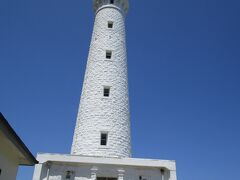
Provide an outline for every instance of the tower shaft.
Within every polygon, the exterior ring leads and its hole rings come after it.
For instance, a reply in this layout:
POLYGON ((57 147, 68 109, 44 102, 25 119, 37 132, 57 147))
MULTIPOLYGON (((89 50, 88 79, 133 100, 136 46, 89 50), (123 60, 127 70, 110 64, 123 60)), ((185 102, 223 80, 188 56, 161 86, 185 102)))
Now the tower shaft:
POLYGON ((94 8, 96 13, 93 33, 92 36, 87 64, 82 91, 78 115, 74 135, 72 147, 72 154, 90 156, 115 157, 131 157, 131 142, 130 127, 129 106, 127 60, 125 33, 125 17, 128 7, 128 0, 94 0, 94 8))

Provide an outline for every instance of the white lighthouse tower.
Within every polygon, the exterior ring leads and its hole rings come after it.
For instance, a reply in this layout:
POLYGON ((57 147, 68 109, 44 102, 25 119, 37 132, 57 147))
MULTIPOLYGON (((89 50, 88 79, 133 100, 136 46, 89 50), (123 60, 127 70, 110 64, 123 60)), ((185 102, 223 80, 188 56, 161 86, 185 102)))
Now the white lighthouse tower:
POLYGON ((128 80, 127 75, 127 59, 125 33, 125 19, 128 9, 128 0, 94 0, 93 6, 96 15, 87 65, 82 92, 78 116, 74 136, 72 148, 72 154, 92 156, 115 157, 131 157, 131 152, 130 123, 129 116, 128 80))
POLYGON ((126 45, 125 24, 125 20, 129 6, 128 0, 93 0, 93 4, 95 15, 95 21, 86 69, 77 119, 72 145, 71 154, 58 154, 38 153, 37 158, 39 164, 35 166, 33 180, 177 180, 176 173, 176 166, 175 161, 169 160, 159 160, 131 158, 131 139, 130 126, 129 105, 128 84, 127 61, 126 45))

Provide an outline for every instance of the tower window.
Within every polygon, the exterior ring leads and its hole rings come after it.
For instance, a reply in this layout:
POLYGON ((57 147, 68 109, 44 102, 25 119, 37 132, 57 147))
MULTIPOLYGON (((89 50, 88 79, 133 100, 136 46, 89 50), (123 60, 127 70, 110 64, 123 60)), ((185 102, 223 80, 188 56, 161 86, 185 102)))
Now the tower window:
POLYGON ((110 4, 114 4, 114 0, 110 0, 110 4))
POLYGON ((111 59, 112 57, 112 51, 111 50, 107 50, 106 53, 106 59, 111 59))
POLYGON ((102 146, 106 146, 107 144, 108 134, 106 133, 101 133, 101 139, 100 143, 102 146))
POLYGON ((108 50, 106 52, 106 59, 111 59, 112 57, 112 51, 108 50))
POLYGON ((104 87, 103 94, 104 97, 109 97, 110 95, 110 87, 104 87))
POLYGON ((113 28, 113 22, 112 21, 108 21, 108 28, 113 28))

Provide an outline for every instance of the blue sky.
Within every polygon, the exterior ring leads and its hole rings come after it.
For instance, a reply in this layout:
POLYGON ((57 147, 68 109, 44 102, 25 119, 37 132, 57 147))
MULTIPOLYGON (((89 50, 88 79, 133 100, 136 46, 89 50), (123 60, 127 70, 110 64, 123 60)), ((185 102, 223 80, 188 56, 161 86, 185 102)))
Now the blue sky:
MULTIPOLYGON (((240 144, 240 45, 239 0, 172 0, 168 1, 158 0, 145 1, 131 0, 129 13, 126 20, 127 26, 127 36, 128 58, 133 150, 133 157, 165 159, 175 159, 177 163, 177 169, 178 179, 191 180, 213 179, 222 180, 239 178, 240 144)), ((44 0, 40 1, 24 0, 0 0, 0 7, 0 110, 5 116, 32 152, 69 153, 73 134, 88 51, 92 30, 94 17, 91 0, 44 0)), ((20 169, 17 180, 27 180, 32 178, 33 168, 29 167, 20 169)))

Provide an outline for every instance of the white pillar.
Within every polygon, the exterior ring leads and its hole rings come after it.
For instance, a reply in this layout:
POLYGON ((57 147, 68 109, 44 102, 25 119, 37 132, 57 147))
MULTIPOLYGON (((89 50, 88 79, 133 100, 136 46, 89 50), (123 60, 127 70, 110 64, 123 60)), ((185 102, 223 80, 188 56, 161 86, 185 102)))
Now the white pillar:
POLYGON ((43 164, 36 164, 34 169, 33 180, 41 180, 40 178, 41 176, 42 171, 43 173, 43 164))
POLYGON ((124 178, 125 170, 123 169, 119 169, 118 172, 118 180, 124 180, 124 178))
POLYGON ((165 173, 166 175, 165 169, 161 168, 160 170, 161 176, 161 180, 165 180, 165 173))
POLYGON ((41 180, 45 178, 47 180, 49 179, 49 173, 51 165, 51 163, 47 162, 43 163, 40 163, 35 165, 34 173, 33 176, 33 180, 41 180))
POLYGON ((91 180, 96 180, 97 178, 97 174, 98 168, 94 166, 91 168, 91 180))
POLYGON ((177 177, 175 169, 174 171, 170 171, 170 180, 177 180, 177 177))

